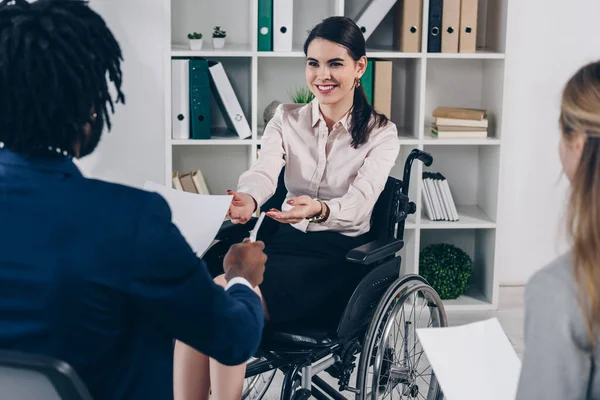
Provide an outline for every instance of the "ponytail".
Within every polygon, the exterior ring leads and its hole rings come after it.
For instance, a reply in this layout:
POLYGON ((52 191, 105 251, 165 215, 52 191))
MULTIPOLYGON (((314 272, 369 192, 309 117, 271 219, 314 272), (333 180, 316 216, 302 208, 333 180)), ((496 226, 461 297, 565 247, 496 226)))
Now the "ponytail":
POLYGON ((352 140, 351 145, 353 148, 357 148, 369 140, 370 132, 376 125, 382 127, 386 125, 389 119, 383 114, 377 112, 368 101, 366 94, 362 86, 359 86, 354 88, 354 98, 352 110, 351 131, 352 140))

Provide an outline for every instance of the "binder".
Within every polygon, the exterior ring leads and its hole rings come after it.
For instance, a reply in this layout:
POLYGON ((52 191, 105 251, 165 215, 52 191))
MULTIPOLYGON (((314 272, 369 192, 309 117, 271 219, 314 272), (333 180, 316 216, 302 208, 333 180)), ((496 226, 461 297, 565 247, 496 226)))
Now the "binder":
POLYGON ((459 36, 460 2, 462 0, 443 0, 442 5, 442 36, 441 45, 442 53, 458 53, 459 36))
POLYGON ((273 27, 273 0, 258 0, 258 51, 272 51, 273 45, 273 35, 272 31, 273 27))
POLYGON ((191 173, 192 179, 197 192, 200 194, 205 195, 210 195, 210 192, 207 185, 202 173, 200 169, 197 170, 192 172, 191 173))
POLYGON ((396 0, 371 0, 367 6, 361 11, 356 19, 356 23, 363 33, 365 40, 367 40, 388 13, 392 8, 396 2, 396 0))
POLYGON ((374 60, 373 82, 373 108, 378 112, 385 115, 391 119, 392 84, 392 68, 393 66, 392 61, 384 60, 374 60))
POLYGON ((421 51, 422 23, 422 16, 423 0, 399 0, 396 5, 394 44, 394 48, 403 52, 410 52, 415 53, 421 51))
POLYGON ((210 93, 210 79, 208 69, 208 62, 204 59, 191 59, 189 62, 189 74, 190 80, 189 82, 190 90, 191 139, 211 139, 211 133, 210 93))
POLYGON ((178 172, 173 172, 172 174, 172 178, 173 188, 177 190, 183 191, 183 188, 180 181, 180 176, 179 178, 180 173, 178 172))
POLYGON ((273 0, 273 50, 279 52, 292 52, 293 27, 293 0, 273 0))
POLYGON ((244 114, 240 104, 221 62, 210 60, 208 63, 211 79, 211 87, 216 101, 230 129, 236 132, 240 138, 245 139, 251 136, 251 128, 244 114))
POLYGON ((172 139, 190 139, 190 110, 189 103, 190 99, 189 94, 189 60, 185 59, 174 59, 171 61, 172 69, 171 77, 172 81, 172 93, 171 98, 172 110, 171 114, 172 122, 172 139))
POLYGON ((441 35, 442 23, 442 0, 429 0, 428 33, 428 52, 432 53, 441 52, 442 34, 441 35))
POLYGON ((460 23, 459 48, 459 52, 464 53, 471 53, 476 51, 477 20, 478 6, 478 0, 461 0, 460 23))
POLYGON ((373 60, 368 60, 366 69, 364 73, 361 78, 361 84, 362 86, 369 104, 373 105, 373 101, 374 69, 373 60))
POLYGON ((448 199, 448 203, 450 207, 451 219, 453 221, 458 221, 459 219, 459 215, 453 198, 450 190, 448 181, 443 174, 439 173, 438 174, 438 175, 441 181, 442 187, 445 192, 446 198, 448 199))

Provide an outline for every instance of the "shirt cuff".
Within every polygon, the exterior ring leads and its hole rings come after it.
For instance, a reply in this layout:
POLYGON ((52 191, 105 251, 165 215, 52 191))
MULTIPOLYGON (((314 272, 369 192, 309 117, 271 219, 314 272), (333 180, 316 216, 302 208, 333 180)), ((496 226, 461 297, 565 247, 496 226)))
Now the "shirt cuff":
POLYGON ((251 284, 245 278, 239 277, 233 277, 227 284, 225 290, 227 290, 231 287, 236 284, 242 284, 246 286, 252 290, 254 290, 251 284))

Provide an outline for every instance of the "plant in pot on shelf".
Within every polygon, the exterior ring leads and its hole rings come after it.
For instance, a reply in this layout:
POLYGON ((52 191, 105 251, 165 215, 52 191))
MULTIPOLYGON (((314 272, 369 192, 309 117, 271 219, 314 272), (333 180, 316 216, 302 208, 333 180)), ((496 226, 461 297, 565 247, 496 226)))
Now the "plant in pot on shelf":
POLYGON ((310 103, 314 98, 314 94, 308 88, 304 87, 305 88, 296 89, 292 95, 291 96, 292 100, 294 103, 305 104, 310 103))
POLYGON ((201 33, 193 32, 195 33, 190 33, 188 34, 189 44, 191 50, 201 50, 203 42, 202 35, 201 33))
POLYGON ((212 36, 213 40, 213 47, 216 49, 221 49, 225 46, 226 31, 223 31, 220 26, 216 26, 214 29, 212 36))
POLYGON ((472 278, 472 267, 473 263, 468 254, 461 249, 451 244, 439 243, 427 246, 421 250, 419 258, 419 274, 425 278, 432 287, 439 295, 442 300, 455 299, 466 292, 470 286, 472 278))

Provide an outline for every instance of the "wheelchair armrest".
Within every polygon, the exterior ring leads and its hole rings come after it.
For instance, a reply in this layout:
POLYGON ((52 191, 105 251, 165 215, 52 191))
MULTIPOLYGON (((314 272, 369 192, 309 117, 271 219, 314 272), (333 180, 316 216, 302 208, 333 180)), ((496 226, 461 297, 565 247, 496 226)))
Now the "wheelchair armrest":
POLYGON ((235 224, 228 220, 223 223, 217 234, 215 238, 217 240, 223 240, 230 239, 236 241, 240 241, 249 236, 249 232, 253 229, 257 221, 257 218, 253 217, 245 224, 235 224))
POLYGON ((378 239, 365 244, 349 251, 346 257, 347 261, 359 264, 368 265, 380 260, 386 257, 391 256, 403 248, 404 244, 403 240, 378 239))

